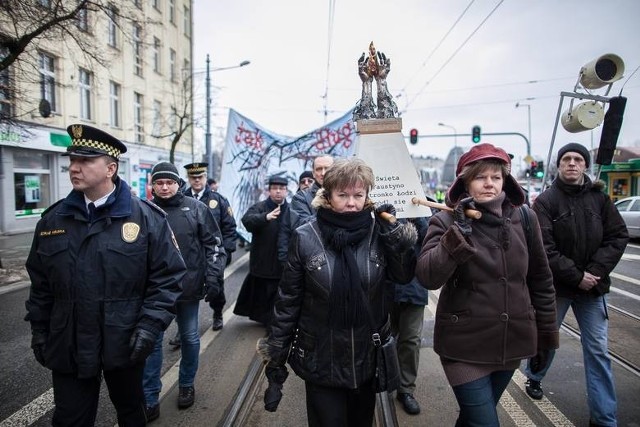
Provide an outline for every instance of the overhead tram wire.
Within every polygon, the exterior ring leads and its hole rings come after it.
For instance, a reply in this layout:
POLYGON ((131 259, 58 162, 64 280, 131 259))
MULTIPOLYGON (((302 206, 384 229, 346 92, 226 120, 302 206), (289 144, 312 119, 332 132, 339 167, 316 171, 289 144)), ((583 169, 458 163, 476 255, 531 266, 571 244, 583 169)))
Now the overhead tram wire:
POLYGON ((323 97, 323 108, 324 124, 328 123, 327 122, 328 116, 328 92, 329 80, 330 68, 331 52, 333 31, 335 12, 335 0, 329 0, 328 28, 328 33, 327 62, 326 69, 325 88, 323 97))
POLYGON ((407 82, 404 86, 400 91, 400 93, 406 93, 406 89, 415 78, 426 66, 431 58, 444 42, 450 34, 455 28, 475 1, 476 0, 472 0, 463 11, 457 19, 443 36, 437 44, 428 55, 420 67, 407 82))
POLYGON ((430 79, 426 81, 419 91, 417 92, 415 96, 408 101, 405 107, 405 111, 424 91, 426 88, 440 73, 451 61, 468 42, 495 12, 501 5, 505 0, 500 0, 500 1, 462 43, 444 63, 435 73, 430 79))

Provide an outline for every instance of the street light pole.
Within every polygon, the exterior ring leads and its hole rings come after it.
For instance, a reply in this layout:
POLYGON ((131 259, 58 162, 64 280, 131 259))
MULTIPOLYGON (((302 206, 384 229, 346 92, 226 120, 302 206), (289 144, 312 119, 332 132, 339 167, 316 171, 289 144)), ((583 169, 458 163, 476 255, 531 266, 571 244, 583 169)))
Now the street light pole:
POLYGON ((454 179, 455 177, 455 172, 457 164, 458 159, 457 158, 457 131, 455 127, 441 122, 440 123, 439 121, 438 126, 445 127, 452 129, 454 133, 454 162, 453 166, 454 174, 454 179))
POLYGON ((204 161, 208 163, 207 170, 207 177, 213 177, 213 160, 212 155, 211 132, 211 79, 210 74, 213 72, 226 70, 243 67, 250 64, 250 61, 246 60, 243 61, 237 65, 228 67, 210 68, 210 57, 207 53, 206 60, 206 76, 205 80, 206 88, 206 120, 205 143, 205 157, 204 161))
POLYGON ((213 168, 211 154, 212 156, 211 137, 211 116, 210 112, 211 104, 211 96, 210 73, 210 58, 208 53, 206 59, 206 80, 205 78, 206 86, 206 121, 205 144, 205 160, 208 164, 207 169, 207 176, 212 178, 213 174, 212 172, 213 168))
MULTIPOLYGON (((529 143, 528 147, 530 147, 531 143, 531 108, 530 104, 524 104, 517 102, 515 105, 516 108, 523 107, 527 106, 528 116, 528 137, 529 143)), ((529 149, 527 153, 528 156, 532 155, 531 154, 529 149)))

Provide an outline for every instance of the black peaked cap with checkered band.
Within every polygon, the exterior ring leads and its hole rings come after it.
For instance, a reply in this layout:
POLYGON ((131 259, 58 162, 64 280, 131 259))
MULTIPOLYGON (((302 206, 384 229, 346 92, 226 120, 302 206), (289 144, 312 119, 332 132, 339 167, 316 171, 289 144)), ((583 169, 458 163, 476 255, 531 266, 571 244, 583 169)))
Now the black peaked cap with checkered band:
POLYGON ((184 168, 186 169, 188 176, 195 177, 201 176, 206 174, 207 173, 208 163, 204 162, 201 162, 197 163, 193 163, 185 165, 184 168))
POLYGON ((126 146, 119 140, 113 136, 99 129, 83 124, 73 124, 67 127, 67 131, 71 138, 71 145, 67 148, 67 152, 62 154, 65 156, 96 157, 106 155, 118 160, 121 154, 127 151, 126 146))

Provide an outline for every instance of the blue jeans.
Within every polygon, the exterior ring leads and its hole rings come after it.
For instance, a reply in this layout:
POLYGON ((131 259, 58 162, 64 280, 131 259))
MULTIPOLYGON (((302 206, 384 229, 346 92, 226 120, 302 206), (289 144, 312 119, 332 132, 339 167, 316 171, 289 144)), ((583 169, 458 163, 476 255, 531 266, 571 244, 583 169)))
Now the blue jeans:
POLYGON ((496 407, 502 395, 513 375, 514 370, 506 370, 502 371, 496 371, 486 376, 470 382, 452 387, 460 408, 460 413, 455 425, 457 427, 499 427, 500 424, 496 407))
MULTIPOLYGON (((198 320, 199 300, 194 301, 181 301, 177 302, 177 315, 176 319, 181 340, 181 356, 179 372, 179 387, 193 386, 195 377, 198 367, 200 344, 200 339, 198 331, 198 320)), ((163 333, 161 333, 157 340, 153 351, 148 357, 145 364, 143 379, 143 384, 146 406, 152 406, 157 404, 162 386, 161 379, 161 372, 163 355, 162 351, 163 333)))
MULTIPOLYGON (((608 353, 608 315, 606 309, 606 302, 604 296, 596 297, 585 295, 581 295, 573 299, 558 297, 556 303, 558 328, 560 326, 570 306, 578 322, 581 335, 590 418, 593 423, 604 426, 615 427, 617 423, 616 415, 617 407, 617 400, 611 362, 608 353)), ((547 364, 542 370, 533 375, 528 361, 525 372, 528 378, 539 381, 545 376, 556 352, 552 351, 547 364)))

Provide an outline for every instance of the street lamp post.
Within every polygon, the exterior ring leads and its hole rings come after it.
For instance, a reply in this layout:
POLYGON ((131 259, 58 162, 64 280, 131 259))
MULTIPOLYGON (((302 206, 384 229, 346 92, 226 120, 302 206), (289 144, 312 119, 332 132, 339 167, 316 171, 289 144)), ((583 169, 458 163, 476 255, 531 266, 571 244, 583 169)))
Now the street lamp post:
POLYGON ((438 126, 445 127, 452 129, 454 134, 454 163, 453 167, 454 173, 454 179, 455 177, 455 171, 457 164, 457 133, 456 127, 440 122, 439 121, 438 126))
MULTIPOLYGON (((515 105, 515 108, 523 107, 527 107, 528 119, 528 137, 529 141, 528 145, 529 148, 531 146, 531 111, 530 104, 523 104, 518 101, 515 105)), ((527 195, 531 190, 531 175, 530 173, 526 180, 527 184, 527 195)), ((531 156, 530 149, 528 148, 527 157, 526 161, 530 163, 533 161, 531 156)))
POLYGON ((205 144, 205 160, 208 164, 207 171, 207 177, 213 177, 213 168, 211 140, 211 81, 210 74, 213 72, 226 70, 243 67, 250 64, 250 61, 245 60, 234 66, 225 67, 221 67, 210 69, 210 57, 207 53, 206 60, 206 77, 205 81, 206 85, 206 121, 205 144))
MULTIPOLYGON (((527 107, 528 117, 528 130, 529 148, 531 144, 531 111, 530 104, 523 104, 519 102, 515 103, 515 108, 523 107, 527 107)), ((527 155, 530 156, 531 152, 527 152, 527 155)))

